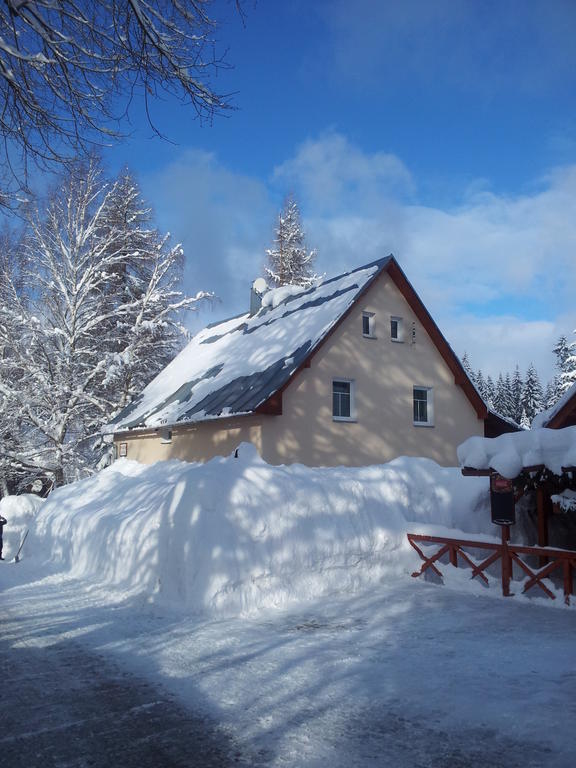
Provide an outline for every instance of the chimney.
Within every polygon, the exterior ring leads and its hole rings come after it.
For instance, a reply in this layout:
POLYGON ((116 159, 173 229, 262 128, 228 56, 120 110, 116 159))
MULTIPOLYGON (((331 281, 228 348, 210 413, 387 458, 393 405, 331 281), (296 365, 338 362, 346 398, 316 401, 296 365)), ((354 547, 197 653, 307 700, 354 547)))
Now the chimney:
POLYGON ((263 295, 267 292, 268 288, 266 281, 262 278, 257 278, 253 283, 251 287, 250 302, 250 316, 255 315, 261 308, 263 295))

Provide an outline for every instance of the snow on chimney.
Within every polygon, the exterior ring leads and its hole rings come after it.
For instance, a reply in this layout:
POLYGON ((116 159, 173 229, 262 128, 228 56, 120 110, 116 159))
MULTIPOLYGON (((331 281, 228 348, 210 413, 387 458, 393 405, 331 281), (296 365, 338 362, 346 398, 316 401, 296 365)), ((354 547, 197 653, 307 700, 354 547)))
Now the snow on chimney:
POLYGON ((268 288, 266 281, 262 278, 257 278, 253 283, 251 287, 250 304, 250 316, 256 314, 260 309, 262 305, 262 296, 267 292, 268 288))

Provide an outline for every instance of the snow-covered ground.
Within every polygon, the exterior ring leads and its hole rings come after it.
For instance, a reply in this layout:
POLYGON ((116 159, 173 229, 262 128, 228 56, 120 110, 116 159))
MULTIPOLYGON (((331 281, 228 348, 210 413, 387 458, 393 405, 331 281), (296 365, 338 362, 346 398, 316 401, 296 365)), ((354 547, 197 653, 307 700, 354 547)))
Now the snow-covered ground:
POLYGON ((445 531, 446 527, 491 535, 484 479, 466 477, 422 459, 400 459, 381 467, 330 470, 268 466, 246 445, 237 459, 216 459, 204 466, 170 462, 147 467, 123 461, 94 478, 59 490, 35 510, 31 500, 21 516, 14 500, 2 501, 0 512, 10 520, 5 530, 6 556, 14 553, 23 527, 32 529, 19 564, 3 563, 0 572, 2 609, 22 617, 22 641, 40 648, 71 638, 162 684, 185 702, 208 709, 241 745, 251 764, 281 766, 482 766, 567 768, 575 763, 576 611, 535 599, 505 598, 468 580, 465 570, 448 570, 445 587, 410 578, 419 558, 406 542, 405 531, 445 531))

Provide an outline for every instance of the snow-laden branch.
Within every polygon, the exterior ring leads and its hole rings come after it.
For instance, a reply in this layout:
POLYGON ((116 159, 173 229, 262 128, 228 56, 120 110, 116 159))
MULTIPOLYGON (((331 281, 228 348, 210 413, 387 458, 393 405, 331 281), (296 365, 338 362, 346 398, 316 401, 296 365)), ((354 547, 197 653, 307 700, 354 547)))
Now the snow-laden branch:
POLYGON ((150 226, 151 214, 132 179, 126 173, 111 184, 105 180, 95 162, 68 175, 58 192, 52 195, 45 210, 31 210, 29 224, 17 247, 5 245, 5 253, 17 253, 17 267, 0 249, 0 403, 5 419, 0 431, 0 471, 14 472, 14 457, 22 456, 22 468, 30 462, 23 457, 34 455, 34 465, 55 476, 58 482, 77 477, 95 464, 94 442, 86 437, 97 433, 102 422, 109 421, 173 356, 183 341, 180 315, 211 296, 204 291, 187 297, 179 289, 183 254, 180 245, 171 247, 167 239, 150 226))

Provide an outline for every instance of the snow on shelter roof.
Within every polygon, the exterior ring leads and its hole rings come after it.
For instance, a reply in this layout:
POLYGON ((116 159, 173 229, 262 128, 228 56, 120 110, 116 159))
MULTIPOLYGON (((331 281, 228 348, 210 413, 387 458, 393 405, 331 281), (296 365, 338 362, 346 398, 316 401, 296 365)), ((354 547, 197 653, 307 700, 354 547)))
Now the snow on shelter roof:
POLYGON ((254 315, 245 314, 208 327, 196 335, 180 354, 105 428, 106 433, 195 422, 253 412, 284 386, 378 274, 386 268, 392 257, 388 257, 325 281, 311 288, 280 287, 264 295, 262 308, 254 315))
POLYGON ((524 468, 539 466, 543 465, 556 475, 562 474, 562 467, 576 467, 576 427, 571 426, 561 429, 551 429, 539 428, 501 435, 493 438, 471 437, 458 447, 457 452, 460 467, 478 470, 491 469, 510 479, 517 477, 524 468))

